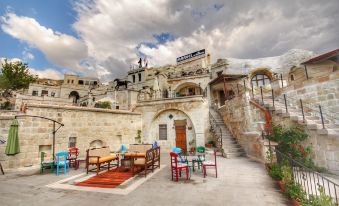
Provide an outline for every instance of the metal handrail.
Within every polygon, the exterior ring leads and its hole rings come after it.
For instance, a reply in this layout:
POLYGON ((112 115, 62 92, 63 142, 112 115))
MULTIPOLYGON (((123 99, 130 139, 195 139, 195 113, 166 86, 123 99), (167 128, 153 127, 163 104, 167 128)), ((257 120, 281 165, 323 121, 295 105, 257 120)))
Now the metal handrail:
POLYGON ((325 194, 332 198, 332 202, 338 205, 338 194, 337 190, 339 190, 339 185, 328 178, 324 176, 318 172, 306 166, 301 162, 294 159, 290 154, 281 153, 278 149, 274 149, 276 154, 278 163, 280 163, 287 159, 292 169, 293 179, 294 181, 302 186, 307 195, 308 200, 312 196, 319 196, 320 194, 319 189, 321 186, 324 190, 325 194))
POLYGON ((222 135, 222 130, 220 126, 218 126, 215 119, 211 113, 210 111, 209 113, 209 117, 211 126, 213 130, 214 136, 216 136, 217 141, 217 145, 216 145, 218 149, 222 150, 223 146, 222 135), (216 131, 218 128, 219 132, 219 136, 216 131), (219 142, 220 144, 220 145, 218 144, 219 142))

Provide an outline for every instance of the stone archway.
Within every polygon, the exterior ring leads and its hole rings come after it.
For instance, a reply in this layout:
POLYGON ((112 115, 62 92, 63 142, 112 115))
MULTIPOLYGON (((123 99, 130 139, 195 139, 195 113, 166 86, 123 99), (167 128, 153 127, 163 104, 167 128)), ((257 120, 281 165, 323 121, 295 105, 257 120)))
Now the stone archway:
POLYGON ((89 147, 92 148, 100 148, 104 146, 105 146, 103 141, 101 140, 94 140, 90 142, 89 147))
POLYGON ((73 103, 78 103, 78 101, 80 98, 80 96, 78 92, 76 91, 72 91, 71 93, 70 91, 69 98, 72 98, 73 99, 73 103))
POLYGON ((186 82, 177 86, 174 90, 177 96, 190 96, 199 95, 203 95, 203 91, 200 85, 197 84, 192 82, 186 82))
POLYGON ((184 138, 178 136, 179 134, 184 135, 186 139, 185 141, 186 148, 182 148, 185 150, 189 150, 196 147, 196 135, 195 128, 191 119, 186 113, 180 110, 176 109, 167 109, 161 111, 154 115, 153 119, 149 128, 148 136, 154 139, 150 141, 160 141, 161 146, 165 147, 165 149, 169 150, 174 147, 178 146, 179 138, 184 138))

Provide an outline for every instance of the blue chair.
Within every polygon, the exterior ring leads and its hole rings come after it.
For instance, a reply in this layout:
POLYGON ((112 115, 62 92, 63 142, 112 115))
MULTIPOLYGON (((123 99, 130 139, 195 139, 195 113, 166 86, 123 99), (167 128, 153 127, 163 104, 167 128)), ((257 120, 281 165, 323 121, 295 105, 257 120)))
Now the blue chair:
POLYGON ((172 152, 179 154, 183 153, 182 152, 182 149, 177 147, 176 147, 172 149, 172 152))
POLYGON ((158 148, 158 144, 156 140, 153 144, 153 149, 154 149, 158 148))
POLYGON ((181 163, 188 163, 188 160, 186 158, 182 157, 181 153, 182 155, 182 149, 177 147, 176 147, 172 149, 172 152, 176 153, 177 155, 178 153, 178 161, 181 163))
POLYGON ((121 145, 120 152, 123 153, 127 152, 127 149, 125 145, 121 145))
POLYGON ((68 166, 68 173, 70 169, 69 162, 67 159, 68 155, 68 152, 59 152, 57 153, 56 154, 56 166, 55 164, 56 170, 56 174, 58 177, 59 173, 59 168, 62 167, 64 168, 64 175, 66 175, 67 169, 68 166))

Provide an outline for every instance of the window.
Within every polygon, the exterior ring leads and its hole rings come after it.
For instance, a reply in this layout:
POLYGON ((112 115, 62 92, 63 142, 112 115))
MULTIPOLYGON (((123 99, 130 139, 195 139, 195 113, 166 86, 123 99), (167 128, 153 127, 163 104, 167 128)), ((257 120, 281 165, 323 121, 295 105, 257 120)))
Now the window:
POLYGON ((294 82, 294 75, 292 73, 290 77, 292 82, 293 80, 294 82))
POLYGON ((258 87, 268 85, 270 84, 270 79, 264 74, 256 74, 258 75, 253 76, 251 82, 253 87, 258 87))
POLYGON ((78 83, 79 85, 83 85, 84 83, 84 81, 83 80, 79 80, 78 83))
POLYGON ((55 97, 55 92, 51 92, 51 96, 54 97, 55 97))
POLYGON ((76 147, 76 137, 69 137, 69 148, 76 147))
POLYGON ((135 83, 135 75, 132 75, 133 83, 135 83))
POLYGON ((74 82, 74 80, 71 80, 72 85, 74 82))
POLYGON ((160 124, 159 127, 159 140, 167 140, 167 124, 160 124))
POLYGON ((97 81, 95 81, 94 80, 93 85, 97 85, 97 81))
POLYGON ((68 85, 70 82, 70 80, 67 80, 68 85))
POLYGON ((32 96, 38 96, 38 91, 34 90, 33 89, 32 96))
POLYGON ((48 91, 46 90, 42 90, 41 95, 42 96, 48 96, 48 91))
POLYGON ((221 76, 223 72, 224 71, 218 71, 217 74, 217 76, 221 76))
POLYGON ((139 82, 140 82, 142 78, 140 77, 142 77, 141 74, 141 73, 138 74, 139 82))

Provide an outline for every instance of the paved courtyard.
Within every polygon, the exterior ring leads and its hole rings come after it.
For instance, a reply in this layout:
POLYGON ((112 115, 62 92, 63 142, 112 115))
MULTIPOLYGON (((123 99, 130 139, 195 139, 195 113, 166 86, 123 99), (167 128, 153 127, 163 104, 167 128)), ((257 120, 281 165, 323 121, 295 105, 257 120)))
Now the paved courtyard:
MULTIPOLYGON (((47 185, 66 178, 84 172, 84 170, 80 169, 76 171, 72 170, 67 176, 61 175, 58 177, 52 174, 30 174, 28 172, 17 174, 7 174, 4 176, 0 176, 0 206, 19 205, 87 205, 93 206, 116 205, 159 205, 163 206, 170 205, 224 205, 229 206, 252 205, 290 205, 289 200, 281 194, 275 182, 267 175, 263 165, 246 158, 223 159, 218 157, 219 171, 219 176, 217 180, 214 176, 214 170, 209 170, 207 178, 203 178, 201 172, 195 172, 189 181, 182 180, 177 183, 170 181, 170 171, 168 165, 127 195, 119 195, 96 192, 91 192, 48 188, 47 185)), ((169 156, 166 154, 162 154, 162 164, 169 164, 169 156)))

